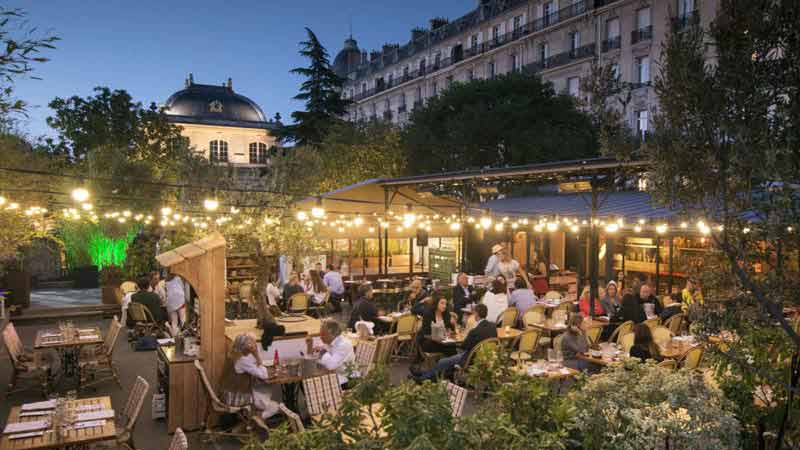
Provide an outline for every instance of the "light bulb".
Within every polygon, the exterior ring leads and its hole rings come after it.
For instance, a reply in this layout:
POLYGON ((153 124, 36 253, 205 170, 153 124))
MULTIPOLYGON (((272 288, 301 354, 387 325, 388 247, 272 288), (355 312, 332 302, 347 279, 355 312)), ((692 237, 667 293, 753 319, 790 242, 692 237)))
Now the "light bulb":
POLYGON ((88 191, 84 188, 77 188, 72 191, 71 195, 73 199, 77 202, 82 203, 86 202, 89 198, 90 195, 88 191))
POLYGON ((209 211, 215 211, 219 207, 219 203, 218 200, 214 199, 205 199, 203 205, 204 203, 204 208, 209 211))
POLYGON ((297 219, 300 221, 306 221, 308 217, 305 211, 298 211, 297 215, 297 219))
POLYGON ((325 214, 325 210, 321 207, 313 207, 311 210, 311 215, 315 218, 322 218, 325 214))
POLYGON ((484 229, 488 229, 491 225, 492 223, 492 219, 488 217, 485 216, 480 218, 480 224, 484 229))
POLYGON ((455 231, 456 231, 460 230, 461 226, 460 223, 456 222, 454 222, 450 224, 450 230, 455 231))

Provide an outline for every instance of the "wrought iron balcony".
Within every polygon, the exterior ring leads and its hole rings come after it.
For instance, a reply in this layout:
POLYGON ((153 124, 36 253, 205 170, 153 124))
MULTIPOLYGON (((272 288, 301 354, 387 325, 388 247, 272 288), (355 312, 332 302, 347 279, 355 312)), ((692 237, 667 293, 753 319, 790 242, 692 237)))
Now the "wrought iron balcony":
POLYGON ((638 29, 631 32, 631 43, 635 44, 639 42, 647 40, 651 40, 653 36, 653 30, 652 26, 643 27, 638 29))
POLYGON ((614 49, 619 49, 621 46, 621 36, 617 36, 612 38, 607 39, 602 42, 602 52, 604 53, 614 49))
POLYGON ((700 21, 700 17, 698 9, 693 11, 689 12, 672 19, 672 26, 675 31, 679 31, 691 26, 695 26, 699 25, 700 21))
POLYGON ((564 52, 524 66, 523 71, 529 73, 536 73, 544 70, 558 67, 582 59, 595 56, 595 44, 591 43, 570 51, 564 52))

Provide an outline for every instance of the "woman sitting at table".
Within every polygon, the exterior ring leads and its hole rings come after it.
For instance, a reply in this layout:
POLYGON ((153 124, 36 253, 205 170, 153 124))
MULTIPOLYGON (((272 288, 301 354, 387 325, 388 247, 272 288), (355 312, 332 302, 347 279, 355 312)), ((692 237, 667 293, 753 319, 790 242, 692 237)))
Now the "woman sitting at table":
MULTIPOLYGON (((590 311, 590 305, 591 301, 590 296, 590 286, 586 285, 588 286, 584 286, 579 300, 579 310, 582 315, 587 317, 591 316, 590 311)), ((602 305, 601 299, 596 295, 594 305, 594 316, 598 316, 607 315, 602 305)))
POLYGON ((588 350, 588 341, 581 326, 583 321, 583 316, 579 314, 574 314, 569 318, 568 328, 562 336, 560 348, 563 358, 565 366, 578 370, 585 370, 588 366, 586 361, 578 359, 577 355, 586 353, 588 350))
POLYGON ((621 297, 619 294, 616 282, 612 280, 607 284, 605 294, 600 301, 605 314, 612 320, 619 315, 622 305, 621 297))
POLYGON ((399 309, 402 311, 411 309, 416 314, 421 316, 424 311, 424 306, 421 306, 421 302, 427 297, 427 293, 424 289, 421 279, 414 279, 409 286, 410 290, 404 302, 402 302, 399 309))
POLYGON ((634 344, 629 353, 630 357, 635 357, 643 361, 650 359, 660 360, 659 349, 653 340, 650 328, 646 324, 640 323, 635 325, 632 330, 635 336, 634 339, 634 344))
POLYGON ((621 319, 624 321, 631 321, 637 324, 643 322, 647 319, 645 312, 637 297, 631 294, 624 295, 620 312, 621 319))
POLYGON ((508 308, 508 303, 507 288, 505 279, 502 275, 498 275, 493 282, 491 291, 487 291, 484 296, 481 303, 486 305, 488 311, 487 316, 487 320, 491 322, 496 322, 501 313, 508 308))
POLYGON ((451 311, 446 298, 438 294, 433 294, 434 304, 428 307, 423 315, 422 324, 420 329, 417 333, 417 341, 422 351, 429 353, 442 353, 446 356, 450 356, 456 353, 456 346, 445 345, 430 338, 432 334, 432 328, 436 326, 445 328, 448 332, 454 332, 456 328, 456 321, 454 317, 451 317, 451 311))
POLYGON ((309 273, 310 284, 308 286, 306 293, 310 295, 312 303, 316 305, 319 305, 325 302, 328 291, 327 287, 318 271, 312 269, 309 273))
POLYGON ((223 379, 222 388, 223 401, 230 406, 241 406, 252 404, 257 410, 261 411, 261 418, 265 419, 279 413, 279 403, 272 401, 274 386, 259 382, 268 380, 268 369, 264 366, 255 336, 250 333, 244 333, 237 336, 233 344, 234 354, 232 368, 228 368, 223 379))

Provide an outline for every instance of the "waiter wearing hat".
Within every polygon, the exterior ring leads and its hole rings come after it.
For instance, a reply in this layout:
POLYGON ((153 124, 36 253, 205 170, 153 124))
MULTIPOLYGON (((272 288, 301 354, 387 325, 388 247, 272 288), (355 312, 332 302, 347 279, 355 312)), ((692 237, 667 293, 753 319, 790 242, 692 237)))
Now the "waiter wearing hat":
POLYGON ((502 273, 499 265, 500 261, 500 254, 503 252, 504 248, 502 244, 494 244, 491 250, 492 254, 489 258, 485 269, 484 274, 489 277, 495 277, 502 273))

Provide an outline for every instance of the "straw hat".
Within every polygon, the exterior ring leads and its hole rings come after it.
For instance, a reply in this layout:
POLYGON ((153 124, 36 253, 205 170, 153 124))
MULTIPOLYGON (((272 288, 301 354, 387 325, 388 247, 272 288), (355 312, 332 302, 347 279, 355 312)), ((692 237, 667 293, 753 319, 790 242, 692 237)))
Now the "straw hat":
POLYGON ((491 248, 492 254, 496 254, 503 250, 503 246, 500 244, 496 244, 491 248))

